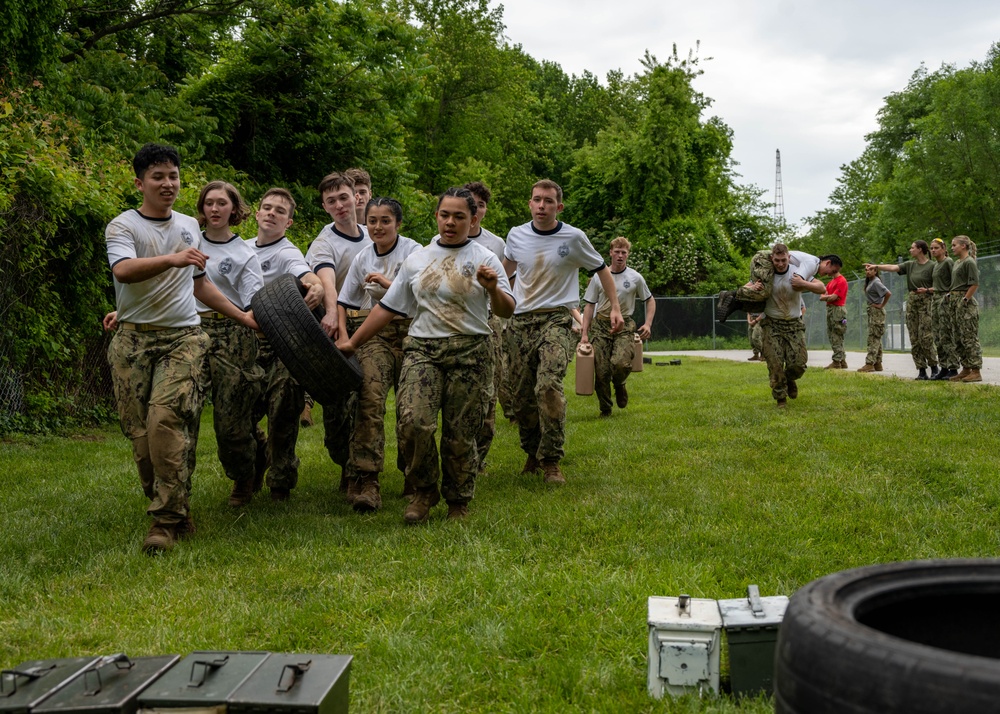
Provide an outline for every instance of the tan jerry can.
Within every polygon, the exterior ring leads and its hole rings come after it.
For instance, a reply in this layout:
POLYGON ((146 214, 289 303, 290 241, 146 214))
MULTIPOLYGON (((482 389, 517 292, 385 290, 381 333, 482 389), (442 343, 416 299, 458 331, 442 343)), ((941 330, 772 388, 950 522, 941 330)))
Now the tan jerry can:
POLYGON ((643 343, 642 339, 638 334, 634 334, 633 339, 633 356, 631 370, 633 372, 643 372, 643 343))
POLYGON ((576 359, 576 394, 582 396, 591 396, 594 392, 594 382, 595 378, 594 361, 594 350, 591 344, 582 342, 577 346, 576 359))

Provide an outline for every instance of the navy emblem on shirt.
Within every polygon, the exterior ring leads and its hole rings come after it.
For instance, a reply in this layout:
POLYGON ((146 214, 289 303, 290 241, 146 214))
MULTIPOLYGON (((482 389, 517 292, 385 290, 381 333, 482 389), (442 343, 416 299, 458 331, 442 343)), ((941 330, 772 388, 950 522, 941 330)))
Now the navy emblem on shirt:
POLYGON ((191 233, 185 229, 182 229, 181 234, 181 238, 185 244, 189 246, 193 245, 194 239, 191 233))
POLYGON ((470 278, 474 275, 475 271, 475 267, 471 261, 467 261, 467 262, 463 264, 461 269, 461 273, 463 277, 470 278))
POLYGON ((219 273, 222 275, 228 275, 232 271, 233 265, 231 257, 226 257, 221 263, 219 267, 219 273))
POLYGON ((626 279, 623 284, 624 289, 628 289, 632 286, 631 285, 630 281, 626 279))
POLYGON ((266 273, 270 268, 270 260, 264 261, 261 265, 262 272, 266 273))
POLYGON ((559 246, 558 250, 558 254, 561 258, 565 258, 570 254, 570 249, 568 243, 564 243, 559 246))

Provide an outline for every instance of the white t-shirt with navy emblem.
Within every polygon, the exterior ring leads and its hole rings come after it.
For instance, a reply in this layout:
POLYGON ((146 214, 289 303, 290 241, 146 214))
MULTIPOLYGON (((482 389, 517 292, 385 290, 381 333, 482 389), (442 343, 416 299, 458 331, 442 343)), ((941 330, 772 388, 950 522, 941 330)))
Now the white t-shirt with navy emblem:
POLYGON ((409 238, 399 235, 393 246, 384 254, 379 254, 376 246, 373 242, 361 250, 354 258, 350 270, 338 295, 338 303, 348 309, 363 310, 372 309, 385 295, 388 290, 375 282, 365 282, 365 276, 371 273, 381 273, 391 282, 395 280, 405 259, 412 253, 423 248, 420 244, 409 238))
POLYGON ((265 286, 280 275, 289 274, 299 278, 311 271, 309 265, 305 260, 300 249, 285 237, 264 246, 258 246, 256 237, 245 241, 251 248, 259 261, 265 286))
MULTIPOLYGON (((206 265, 206 274, 211 281, 228 300, 241 309, 248 310, 252 297, 264 284, 260 263, 252 248, 236 234, 224 242, 211 241, 203 232, 202 237, 201 251, 209 256, 206 265)), ((198 312, 212 311, 211 308, 196 300, 198 312)))
POLYGON ((405 259, 399 273, 379 305, 402 316, 415 316, 408 332, 411 337, 424 338, 444 338, 460 335, 490 335, 492 331, 489 322, 489 295, 476 278, 477 269, 484 264, 496 271, 498 278, 498 288, 509 295, 513 295, 501 263, 492 252, 470 239, 459 246, 442 245, 436 236, 428 246, 416 250, 405 259))
POLYGON ((583 269, 593 273, 604 267, 605 263, 584 232, 560 221, 552 231, 538 231, 531 222, 512 228, 507 237, 505 257, 517 264, 514 291, 516 301, 515 314, 519 314, 562 307, 577 308, 580 299, 578 277, 578 270, 583 269))
MULTIPOLYGON (((205 274, 192 265, 179 268, 169 268, 158 275, 140 282, 122 283, 114 279, 118 321, 167 327, 188 327, 200 324, 193 291, 195 277, 199 278, 205 274)), ((107 255, 111 266, 126 259, 157 257, 201 247, 200 227, 194 218, 172 211, 170 217, 164 219, 148 218, 133 209, 124 212, 112 220, 106 228, 107 255)))
POLYGON ((336 276, 335 285, 339 295, 355 257, 361 250, 372 243, 362 226, 358 225, 360 233, 357 237, 349 236, 337 229, 333 222, 324 227, 310 246, 306 254, 306 262, 310 265, 313 272, 317 273, 324 268, 333 268, 336 276))
MULTIPOLYGON (((642 275, 630 267, 626 267, 623 271, 616 273, 611 273, 616 289, 621 311, 623 317, 628 317, 633 314, 637 302, 644 302, 652 296, 642 275)), ((596 311, 599 316, 610 319, 611 304, 597 275, 593 275, 584 295, 584 301, 596 305, 596 311)))
POLYGON ((803 294, 792 287, 791 280, 793 275, 799 275, 803 280, 811 281, 819 267, 819 258, 799 251, 790 251, 790 258, 789 265, 786 271, 780 274, 775 272, 773 278, 771 296, 766 300, 764 312, 767 316, 776 319, 789 320, 801 317, 801 307, 803 303, 803 294))

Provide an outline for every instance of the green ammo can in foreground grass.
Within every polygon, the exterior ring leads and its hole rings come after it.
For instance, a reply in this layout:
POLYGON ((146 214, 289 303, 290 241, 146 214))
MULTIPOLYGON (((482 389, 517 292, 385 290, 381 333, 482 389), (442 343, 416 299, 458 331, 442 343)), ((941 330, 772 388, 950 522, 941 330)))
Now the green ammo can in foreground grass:
POLYGON ((54 693, 64 687, 75 677, 99 659, 95 657, 80 657, 46 660, 37 660, 25 662, 12 669, 7 669, 0 671, 0 714, 26 714, 54 693))
POLYGON ((80 672, 70 681, 56 692, 46 698, 44 702, 31 710, 33 714, 133 714, 137 711, 139 694, 180 659, 177 655, 142 657, 131 659, 122 653, 99 658, 80 672))
POLYGON ((760 597, 758 587, 750 584, 746 598, 725 600, 720 600, 718 604, 728 645, 731 692, 735 695, 755 695, 761 692, 772 693, 773 685, 775 650, 779 628, 788 604, 788 597, 782 596, 760 597))

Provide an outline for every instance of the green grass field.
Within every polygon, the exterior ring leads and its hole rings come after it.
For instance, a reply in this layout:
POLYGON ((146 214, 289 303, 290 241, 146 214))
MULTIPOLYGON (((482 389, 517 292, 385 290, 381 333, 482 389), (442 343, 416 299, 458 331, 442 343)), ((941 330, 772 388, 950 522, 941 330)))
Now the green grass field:
POLYGON ((800 383, 801 395, 783 411, 775 410, 763 365, 684 358, 681 367, 650 367, 630 379, 631 406, 609 419, 598 419, 596 398, 570 395, 565 487, 552 488, 519 473, 523 459, 514 429, 504 419, 467 523, 446 523, 443 503, 424 526, 403 525, 402 476, 392 468, 383 480, 384 509, 375 515, 357 516, 335 493, 338 477, 322 447, 321 426, 302 431, 300 484, 289 503, 273 504, 265 496, 240 512, 226 506, 229 485, 215 458, 210 411, 205 411, 192 503, 198 534, 164 557, 146 558, 138 549, 148 525, 128 443, 114 428, 72 437, 16 438, 1 443, 0 666, 10 667, 28 659, 117 652, 140 655, 211 649, 353 654, 351 710, 363 712, 439 711, 444 712, 767 712, 770 701, 697 700, 653 701, 646 694, 646 598, 683 593, 715 599, 741 597, 752 582, 766 595, 788 594, 818 576, 849 567, 912 558, 993 556, 998 552, 997 393, 993 387, 914 382, 811 369, 800 383))

